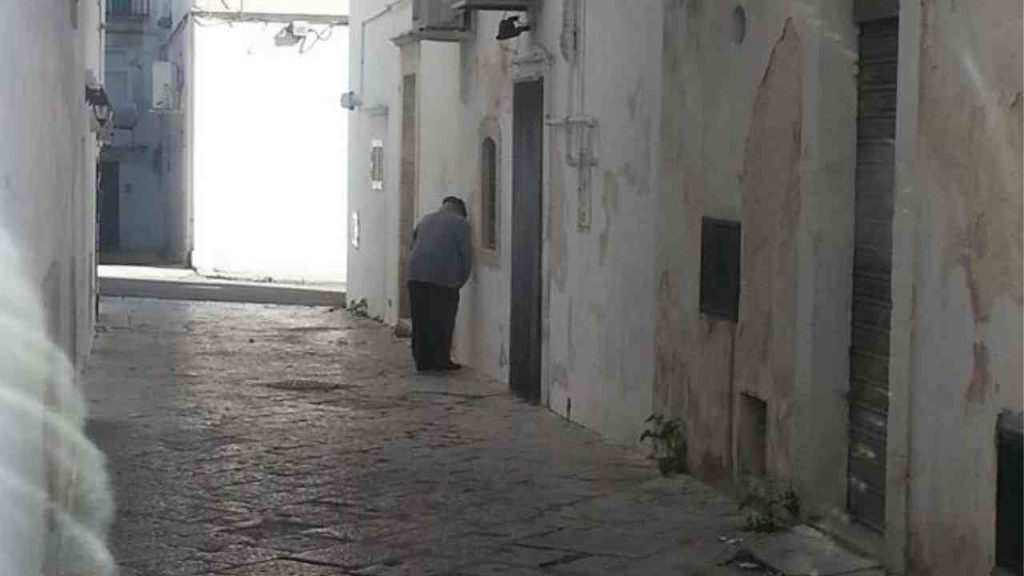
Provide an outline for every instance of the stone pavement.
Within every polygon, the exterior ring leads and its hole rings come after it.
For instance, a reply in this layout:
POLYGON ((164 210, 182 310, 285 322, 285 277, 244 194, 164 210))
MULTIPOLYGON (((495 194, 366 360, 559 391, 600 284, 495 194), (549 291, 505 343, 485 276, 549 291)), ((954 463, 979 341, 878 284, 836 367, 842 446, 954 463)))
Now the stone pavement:
POLYGON ((91 407, 90 434, 108 454, 119 506, 111 544, 126 576, 213 574, 258 576, 432 574, 490 575, 667 574, 731 575, 769 573, 722 565, 740 551, 743 519, 733 502, 691 478, 662 479, 640 452, 612 445, 547 411, 512 399, 503 386, 467 370, 449 377, 414 374, 406 344, 385 327, 333 309, 104 298, 98 337, 85 384, 91 407))
POLYGON ((171 267, 100 265, 98 269, 99 290, 102 296, 186 300, 332 306, 345 306, 346 286, 340 283, 288 283, 267 279, 260 281, 204 276, 191 269, 171 267))

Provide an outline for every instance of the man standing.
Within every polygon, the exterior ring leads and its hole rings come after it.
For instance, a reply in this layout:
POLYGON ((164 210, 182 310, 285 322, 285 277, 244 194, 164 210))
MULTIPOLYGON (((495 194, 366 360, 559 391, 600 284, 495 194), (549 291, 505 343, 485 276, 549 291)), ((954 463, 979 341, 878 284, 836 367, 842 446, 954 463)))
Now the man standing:
POLYGON ((415 228, 407 275, 412 321, 412 350, 418 371, 451 371, 462 367, 451 360, 452 337, 459 301, 459 291, 469 278, 472 266, 472 242, 465 204, 461 199, 450 195, 444 199, 439 210, 424 217, 415 228))

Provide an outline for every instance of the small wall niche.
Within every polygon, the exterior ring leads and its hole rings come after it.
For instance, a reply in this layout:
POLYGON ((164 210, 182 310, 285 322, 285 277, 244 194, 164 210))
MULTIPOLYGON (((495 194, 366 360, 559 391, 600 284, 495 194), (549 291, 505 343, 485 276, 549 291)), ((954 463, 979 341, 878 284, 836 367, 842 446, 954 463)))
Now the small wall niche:
POLYGON ((741 393, 739 397, 738 407, 737 452, 737 462, 740 475, 745 477, 766 478, 767 408, 766 402, 751 394, 741 393))
POLYGON ((745 40, 747 24, 747 19, 745 10, 743 6, 737 5, 733 10, 731 16, 730 29, 732 41, 739 46, 745 40))

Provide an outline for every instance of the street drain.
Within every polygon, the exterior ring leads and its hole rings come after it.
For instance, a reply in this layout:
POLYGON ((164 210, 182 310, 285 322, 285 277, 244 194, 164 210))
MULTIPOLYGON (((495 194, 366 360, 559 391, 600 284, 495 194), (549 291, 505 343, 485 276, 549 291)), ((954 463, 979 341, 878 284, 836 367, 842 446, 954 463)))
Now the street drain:
POLYGON ((328 391, 335 390, 342 387, 341 384, 317 380, 292 379, 268 383, 264 385, 267 387, 280 390, 295 391, 328 391))

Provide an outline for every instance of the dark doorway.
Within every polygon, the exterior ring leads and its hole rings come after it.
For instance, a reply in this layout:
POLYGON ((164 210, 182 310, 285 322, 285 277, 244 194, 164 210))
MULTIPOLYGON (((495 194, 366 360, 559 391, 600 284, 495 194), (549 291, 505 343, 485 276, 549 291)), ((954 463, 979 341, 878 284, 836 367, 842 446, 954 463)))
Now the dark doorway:
POLYGON ((513 186, 511 276, 510 359, 510 383, 513 393, 532 402, 539 402, 541 394, 542 208, 542 181, 544 92, 543 81, 516 83, 514 90, 513 151, 513 186))
POLYGON ((101 253, 108 253, 115 252, 120 248, 119 173, 119 162, 101 162, 100 167, 100 176, 98 206, 99 232, 99 249, 101 253))
POLYGON ((859 56, 855 220, 852 320, 850 363, 848 487, 848 507, 852 516, 864 525, 881 532, 885 525, 888 400, 889 385, 892 254, 892 227, 894 194, 898 35, 899 24, 895 17, 861 23, 859 56))

